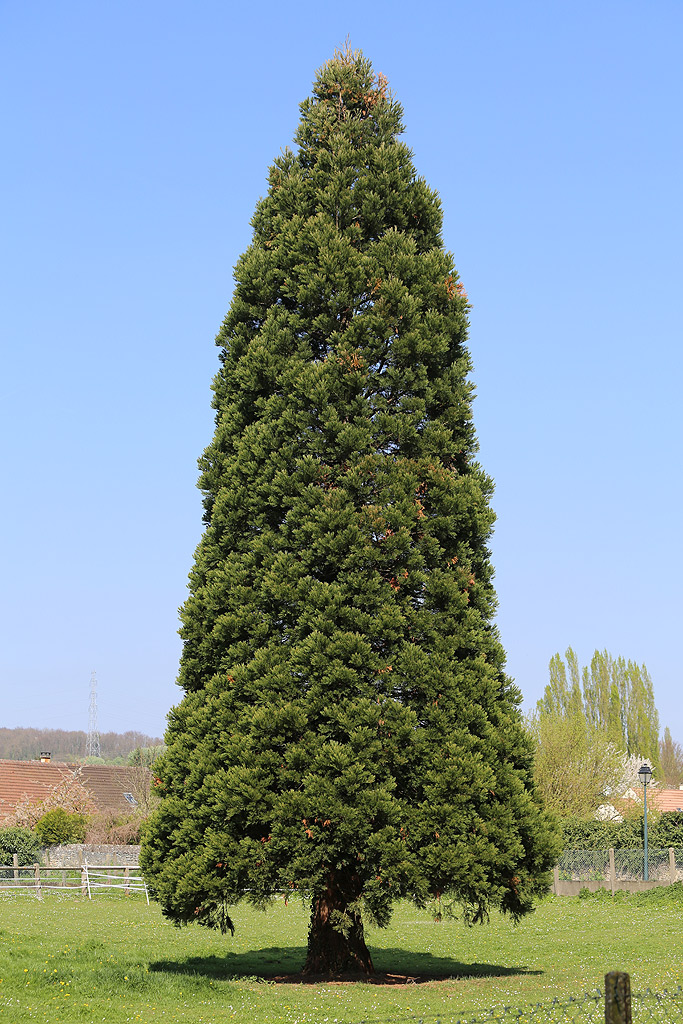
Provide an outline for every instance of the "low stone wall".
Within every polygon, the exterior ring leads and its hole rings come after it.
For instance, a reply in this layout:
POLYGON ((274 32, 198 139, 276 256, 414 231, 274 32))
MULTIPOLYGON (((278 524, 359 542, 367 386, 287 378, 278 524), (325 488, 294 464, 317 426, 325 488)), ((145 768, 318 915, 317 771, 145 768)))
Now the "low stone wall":
POLYGON ((55 866, 69 868, 80 868, 87 859, 88 866, 107 865, 128 866, 139 864, 140 845, 94 844, 66 844, 46 847, 40 850, 42 863, 47 867, 55 866))
POLYGON ((613 889, 610 881, 600 880, 587 880, 581 881, 556 879, 553 884, 553 893, 560 896, 571 895, 578 895, 583 888, 593 892, 603 889, 611 893, 618 891, 624 891, 634 893, 645 891, 656 887, 671 884, 667 881, 655 880, 617 880, 613 889))

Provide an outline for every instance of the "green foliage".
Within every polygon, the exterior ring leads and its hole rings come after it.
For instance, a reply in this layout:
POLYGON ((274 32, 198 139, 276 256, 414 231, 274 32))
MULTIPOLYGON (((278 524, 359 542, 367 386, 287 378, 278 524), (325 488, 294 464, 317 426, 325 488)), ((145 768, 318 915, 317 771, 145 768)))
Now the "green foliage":
POLYGON ((607 798, 607 794, 617 791, 624 775, 625 759, 621 751, 601 733, 590 727, 581 710, 570 710, 566 715, 557 710, 537 710, 526 722, 535 746, 534 772, 536 785, 548 809, 560 817, 593 818, 596 810, 607 798))
MULTIPOLYGON (((309 984, 271 984, 270 979, 297 971, 306 942, 307 916, 299 901, 281 902, 266 916, 243 905, 239 911, 239 939, 227 948, 210 932, 172 928, 143 897, 106 895, 89 900, 43 889, 43 900, 5 893, 0 901, 0 948, 3 1006, 6 1021, 118 1022, 139 1017, 147 1024, 195 1024, 202 1019, 213 1024, 272 1024, 279 1021, 395 1022, 475 1020, 539 1020, 538 1015, 502 1009, 548 1006, 547 1024, 562 1017, 553 999, 563 1002, 603 986, 605 971, 615 965, 631 974, 632 991, 674 989, 680 983, 683 922, 680 905, 645 902, 666 888, 634 896, 581 900, 575 897, 549 897, 518 926, 494 912, 488 927, 472 930, 452 919, 438 923, 409 904, 399 904, 388 929, 369 933, 377 972, 392 972, 388 981, 438 979, 430 984, 332 985, 311 980, 309 984)), ((678 1017, 637 1012, 635 1005, 633 1021, 665 1020, 670 1024, 678 1017)), ((567 1013, 576 1022, 585 1018, 567 1013)))
POLYGON ((660 739, 659 758, 662 776, 667 786, 676 788, 683 784, 683 748, 680 743, 673 740, 668 726, 665 730, 664 737, 660 739))
MULTIPOLYGON (((584 820, 577 818, 563 818, 560 822, 564 849, 627 849, 641 846, 643 841, 643 813, 629 817, 626 821, 608 821, 584 820)), ((660 814, 648 812, 648 842, 652 848, 683 847, 683 812, 667 812, 660 814)))
POLYGON ((0 863, 5 864, 10 864, 16 852, 20 865, 35 863, 41 844, 40 838, 30 829, 19 826, 0 827, 0 863))
POLYGON ((493 621, 496 604, 487 542, 492 529, 491 482, 477 463, 466 340, 468 303, 450 254, 442 249, 440 200, 415 172, 409 148, 399 140, 402 112, 364 56, 346 50, 323 67, 301 112, 296 154, 285 150, 270 170, 268 191, 254 213, 254 240, 237 264, 235 297, 219 335, 221 366, 214 383, 217 433, 200 462, 206 528, 190 578, 190 595, 182 611, 183 650, 179 680, 186 696, 170 715, 166 754, 153 765, 163 802, 144 831, 141 862, 169 918, 232 928, 227 909, 244 898, 263 906, 285 887, 306 890, 352 933, 361 912, 386 925, 395 901, 406 895, 422 907, 434 900, 460 906, 467 920, 481 919, 496 905, 518 919, 545 890, 556 851, 555 834, 533 790, 531 748, 518 711, 520 694, 503 673, 504 655, 493 621))
POLYGON ((535 782, 548 808, 560 816, 593 818, 602 804, 612 804, 636 783, 637 759, 648 758, 654 767, 655 777, 662 775, 659 766, 658 714, 655 706, 652 682, 646 668, 620 657, 615 659, 607 652, 595 651, 589 667, 580 668, 575 652, 569 646, 564 659, 556 653, 549 663, 549 681, 534 713, 528 718, 528 728, 535 745, 535 782))
POLYGON ((683 882, 677 882, 667 886, 660 886, 638 893, 632 894, 636 903, 649 909, 657 907, 669 907, 676 908, 680 911, 683 910, 683 882))
POLYGON ((570 646, 565 653, 566 665, 559 654, 555 654, 549 664, 550 680, 537 707, 538 713, 557 715, 569 721, 578 717, 583 719, 589 729, 628 754, 648 759, 657 767, 659 763, 659 717, 655 704, 652 680, 645 665, 640 666, 621 657, 614 658, 606 651, 595 651, 589 666, 580 669, 575 652, 570 646))
POLYGON ((649 841, 653 846, 668 847, 683 847, 683 812, 665 812, 652 817, 648 810, 648 833, 649 841))
POLYGON ((642 816, 637 819, 631 819, 626 822, 589 820, 569 817, 560 820, 564 849, 588 849, 627 848, 640 846, 642 842, 642 816))
POLYGON ((35 830, 43 846, 83 842, 87 826, 87 819, 84 815, 74 812, 68 812, 62 808, 58 807, 47 812, 36 822, 35 830))
POLYGON ((138 747, 130 753, 127 759, 127 764, 134 767, 151 767, 154 763, 164 752, 166 748, 164 744, 158 744, 147 747, 138 747))
POLYGON ((599 889, 593 892, 586 888, 581 889, 577 897, 582 900, 609 905, 616 901, 625 903, 631 906, 639 906, 647 909, 664 908, 683 910, 683 882, 677 882, 667 886, 657 886, 645 891, 632 893, 624 890, 616 890, 613 895, 608 889, 599 889))

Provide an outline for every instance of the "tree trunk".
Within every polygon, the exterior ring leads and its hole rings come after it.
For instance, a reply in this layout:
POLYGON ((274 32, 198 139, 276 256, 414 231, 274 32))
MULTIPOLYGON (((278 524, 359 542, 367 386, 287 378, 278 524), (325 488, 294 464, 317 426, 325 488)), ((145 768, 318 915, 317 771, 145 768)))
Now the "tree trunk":
POLYGON ((349 899, 334 883, 334 873, 330 872, 327 889, 313 900, 308 942, 308 951, 303 974, 374 973, 372 959, 365 943, 361 915, 348 909, 349 899), (351 926, 342 929, 334 911, 345 915, 351 926))

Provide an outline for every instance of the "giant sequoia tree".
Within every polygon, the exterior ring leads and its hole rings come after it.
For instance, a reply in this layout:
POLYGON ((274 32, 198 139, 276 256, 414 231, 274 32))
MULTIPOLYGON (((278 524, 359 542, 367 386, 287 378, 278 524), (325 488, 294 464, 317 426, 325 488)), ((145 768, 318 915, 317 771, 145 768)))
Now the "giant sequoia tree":
POLYGON ((363 933, 363 920, 385 925, 397 898, 462 910, 468 921, 483 919, 493 905, 519 918, 546 887, 555 838, 533 792, 530 750, 518 711, 518 692, 503 674, 504 655, 492 620, 495 604, 487 541, 492 527, 491 482, 476 462, 466 335, 468 305, 450 254, 443 249, 439 198, 415 173, 409 149, 400 141, 401 109, 363 55, 346 49, 323 66, 302 109, 295 152, 285 151, 270 169, 268 190, 253 218, 254 240, 237 264, 234 299, 218 337, 221 365, 214 384, 217 432, 200 462, 206 529, 198 549, 182 618, 181 702, 169 716, 168 753, 155 766, 162 800, 145 835, 143 866, 168 918, 232 930, 231 907, 244 898, 264 905, 284 891, 301 890, 312 900, 307 971, 373 970, 363 933))

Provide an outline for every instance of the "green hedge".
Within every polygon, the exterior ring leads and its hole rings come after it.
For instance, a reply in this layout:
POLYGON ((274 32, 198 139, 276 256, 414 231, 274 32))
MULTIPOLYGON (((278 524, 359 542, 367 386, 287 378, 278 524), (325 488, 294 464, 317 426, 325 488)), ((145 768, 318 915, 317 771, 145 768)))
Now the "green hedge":
POLYGON ((38 854, 41 844, 40 838, 30 829, 18 826, 0 827, 0 863, 7 865, 12 864, 13 855, 17 853, 19 865, 25 865, 33 863, 38 859, 38 854))
MULTIPOLYGON (((561 819, 560 826, 563 836, 565 849, 606 849, 612 847, 616 849, 639 847, 643 845, 643 815, 631 817, 624 822, 600 821, 587 821, 573 818, 561 819)), ((654 848, 683 847, 683 812, 665 812, 661 814, 648 814, 648 844, 654 848)))
POLYGON ((44 846, 75 843, 80 843, 84 840, 87 824, 86 816, 73 812, 68 812, 61 808, 56 808, 46 813, 35 825, 35 830, 44 846))

